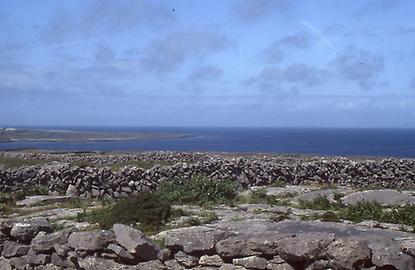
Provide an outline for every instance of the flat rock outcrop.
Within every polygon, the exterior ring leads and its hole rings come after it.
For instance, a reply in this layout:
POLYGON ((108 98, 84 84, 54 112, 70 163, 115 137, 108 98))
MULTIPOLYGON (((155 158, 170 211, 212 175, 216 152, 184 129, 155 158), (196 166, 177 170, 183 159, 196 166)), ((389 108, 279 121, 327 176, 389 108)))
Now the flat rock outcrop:
POLYGON ((408 204, 413 205, 415 204, 415 197, 407 192, 403 192, 395 190, 385 189, 383 190, 369 190, 365 191, 357 192, 347 195, 342 198, 342 202, 346 205, 352 205, 356 204, 360 202, 375 202, 381 204, 379 205, 388 206, 404 205, 408 204))
POLYGON ((325 222, 286 221, 276 222, 265 220, 246 220, 244 221, 231 221, 171 230, 162 233, 166 248, 161 249, 140 231, 125 225, 117 224, 110 230, 96 230, 80 232, 66 230, 53 232, 41 231, 29 241, 23 243, 6 233, 2 235, 1 246, 0 269, 143 269, 290 269, 393 269, 411 270, 415 268, 414 246, 415 236, 409 233, 389 231, 382 229, 368 229, 353 225, 325 222))

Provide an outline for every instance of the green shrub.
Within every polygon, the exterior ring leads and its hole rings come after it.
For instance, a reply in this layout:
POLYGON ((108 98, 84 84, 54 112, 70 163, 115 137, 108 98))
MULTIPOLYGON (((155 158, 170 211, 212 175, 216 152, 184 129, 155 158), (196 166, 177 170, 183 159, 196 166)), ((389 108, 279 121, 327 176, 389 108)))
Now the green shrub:
POLYGON ((326 212, 320 216, 320 220, 324 222, 339 222, 340 220, 337 214, 331 211, 327 211, 329 212, 326 212))
POLYGON ((410 225, 415 227, 415 206, 409 204, 402 207, 397 207, 393 209, 386 209, 379 204, 375 202, 360 202, 355 205, 351 205, 345 208, 340 211, 340 218, 350 220, 354 222, 360 222, 364 220, 372 220, 380 222, 389 223, 410 225))
POLYGON ((207 205, 228 204, 235 198, 237 190, 236 184, 230 180, 216 180, 203 177, 195 177, 189 180, 179 179, 163 183, 158 189, 157 194, 162 198, 171 202, 176 203, 186 204, 207 205))
POLYGON ((275 181, 271 183, 271 187, 285 187, 286 185, 286 183, 284 177, 279 176, 275 181))
POLYGON ((289 201, 285 199, 291 197, 292 194, 288 194, 270 195, 267 194, 265 189, 264 188, 260 188, 260 189, 253 190, 253 191, 246 195, 241 195, 237 197, 236 196, 235 202, 241 204, 264 204, 277 205, 284 206, 289 204, 289 201))
POLYGON ((215 212, 209 211, 205 211, 201 213, 201 223, 204 224, 208 224, 214 222, 212 221, 217 221, 219 218, 215 212))
POLYGON ((396 223, 410 225, 415 226, 415 206, 409 204, 402 207, 395 208, 390 211, 385 211, 384 214, 383 218, 384 222, 392 223, 396 223))
POLYGON ((47 195, 48 193, 48 187, 44 186, 34 186, 30 187, 25 187, 20 190, 13 193, 13 198, 16 200, 22 200, 26 198, 27 196, 40 195, 47 195))
POLYGON ((355 205, 350 205, 340 211, 340 217, 343 219, 349 220, 355 222, 360 222, 364 220, 369 220, 382 221, 383 219, 383 210, 382 206, 378 203, 374 202, 359 202, 355 205))
POLYGON ((78 221, 87 221, 93 223, 98 223, 102 229, 109 229, 116 223, 120 223, 128 225, 136 225, 145 232, 152 233, 159 231, 163 224, 169 217, 171 213, 170 203, 159 196, 155 194, 143 192, 134 197, 119 200, 112 205, 100 209, 94 210, 91 212, 85 212, 78 216, 78 221))

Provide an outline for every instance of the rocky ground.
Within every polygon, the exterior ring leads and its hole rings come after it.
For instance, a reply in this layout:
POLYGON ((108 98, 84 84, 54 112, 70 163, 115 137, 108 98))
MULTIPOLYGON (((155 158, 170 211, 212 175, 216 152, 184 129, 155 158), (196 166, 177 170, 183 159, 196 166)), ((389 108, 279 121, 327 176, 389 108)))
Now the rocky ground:
MULTIPOLYGON (((412 160, 353 160, 336 158, 294 157, 246 157, 238 160, 220 155, 177 153, 145 154, 105 156, 102 166, 78 168, 81 172, 98 170, 115 163, 114 159, 121 159, 126 162, 127 156, 134 161, 166 161, 169 154, 177 167, 198 163, 209 164, 215 159, 218 163, 217 175, 234 170, 242 163, 251 169, 255 166, 266 168, 255 171, 247 186, 239 185, 238 196, 229 204, 200 205, 194 204, 174 204, 173 208, 178 214, 169 219, 160 230, 145 234, 134 224, 116 224, 106 230, 102 230, 95 224, 81 218, 83 214, 105 207, 109 203, 103 196, 92 196, 92 190, 81 192, 75 183, 85 178, 70 179, 71 175, 62 176, 60 171, 36 172, 30 180, 45 174, 45 184, 69 181, 76 182, 63 187, 60 193, 51 189, 41 195, 26 195, 3 208, 0 229, 0 269, 224 269, 415 269, 415 209, 415 192, 412 188, 414 179, 409 177, 415 172, 412 160), (383 188, 377 184, 375 189, 368 184, 351 185, 378 171, 375 175, 381 175, 395 166, 404 172, 392 173, 400 176, 406 184, 399 189, 383 188), (358 168, 351 181, 329 181, 334 174, 333 159, 339 166, 366 166, 370 172, 360 178, 358 168), (319 173, 315 176, 328 181, 305 181, 294 182, 282 176, 301 174, 291 166, 305 168, 309 180, 314 179, 312 173, 320 164, 327 174, 319 173), (285 167, 288 173, 264 183, 264 170, 271 176, 274 169, 285 167), (91 196, 81 196, 88 191, 91 196)), ((6 169, 0 176, 2 183, 9 181, 1 176, 7 174, 17 175, 23 171, 43 169, 47 171, 48 166, 74 168, 68 159, 77 156, 69 153, 60 156, 59 163, 48 163, 59 155, 44 153, 5 153, 9 156, 45 155, 46 164, 6 169)), ((168 171, 173 165, 156 166, 152 168, 134 169, 148 175, 163 167, 168 171)), ((144 178, 155 184, 148 190, 157 189, 157 175, 153 173, 153 179, 144 178)), ((81 155, 83 159, 99 158, 100 154, 81 155)), ((383 182, 402 181, 391 178, 387 181, 383 182)), ((242 179, 235 173, 235 181, 242 179)), ((30 183, 25 177, 22 182, 30 183)), ((125 192, 124 196, 134 194, 125 192)))

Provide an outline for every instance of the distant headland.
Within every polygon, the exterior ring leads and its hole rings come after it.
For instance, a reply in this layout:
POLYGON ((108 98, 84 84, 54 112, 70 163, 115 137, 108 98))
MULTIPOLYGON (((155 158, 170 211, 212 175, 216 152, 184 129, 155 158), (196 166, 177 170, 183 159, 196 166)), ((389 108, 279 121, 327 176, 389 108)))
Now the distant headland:
POLYGON ((17 128, 5 127, 0 127, 0 143, 15 142, 35 142, 33 141, 42 142, 89 142, 110 141, 133 140, 142 140, 165 139, 170 139, 187 138, 193 135, 188 134, 184 134, 157 132, 128 132, 116 131, 112 132, 106 131, 86 131, 72 130, 38 129, 17 128))

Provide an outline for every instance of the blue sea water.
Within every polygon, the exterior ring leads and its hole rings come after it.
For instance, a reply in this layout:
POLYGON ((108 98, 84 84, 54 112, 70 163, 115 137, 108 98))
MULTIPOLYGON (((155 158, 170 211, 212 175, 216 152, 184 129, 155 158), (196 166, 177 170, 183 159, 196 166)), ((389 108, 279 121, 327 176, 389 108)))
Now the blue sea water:
MULTIPOLYGON (((202 151, 225 152, 257 152, 287 154, 306 154, 348 156, 415 157, 415 129, 376 129, 334 128, 61 128, 67 130, 97 131, 114 132, 142 132, 157 133, 161 132, 183 134, 191 134, 192 136, 186 138, 172 139, 95 142, 24 142, 0 143, 0 149, 34 148, 48 150, 87 151, 148 151, 152 150, 177 151, 202 151)), ((47 129, 60 129, 50 127, 47 129)))

